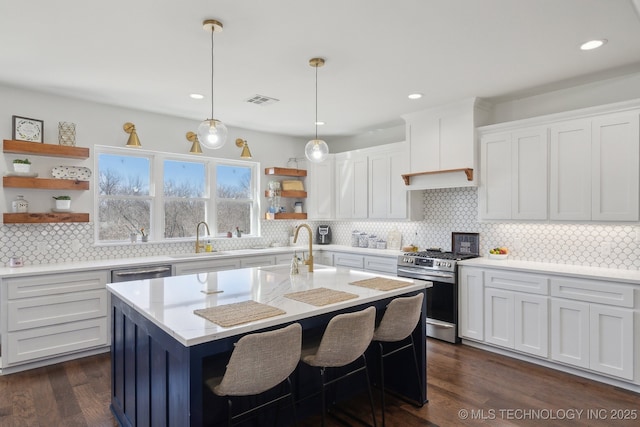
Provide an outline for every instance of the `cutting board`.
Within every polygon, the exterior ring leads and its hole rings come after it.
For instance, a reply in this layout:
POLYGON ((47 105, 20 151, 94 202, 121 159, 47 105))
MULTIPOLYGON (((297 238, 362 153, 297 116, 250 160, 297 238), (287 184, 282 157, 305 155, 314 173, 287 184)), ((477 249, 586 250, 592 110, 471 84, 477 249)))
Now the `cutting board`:
POLYGON ((387 249, 396 250, 400 250, 401 246, 402 235, 400 231, 396 228, 394 229, 388 233, 387 238, 387 249))

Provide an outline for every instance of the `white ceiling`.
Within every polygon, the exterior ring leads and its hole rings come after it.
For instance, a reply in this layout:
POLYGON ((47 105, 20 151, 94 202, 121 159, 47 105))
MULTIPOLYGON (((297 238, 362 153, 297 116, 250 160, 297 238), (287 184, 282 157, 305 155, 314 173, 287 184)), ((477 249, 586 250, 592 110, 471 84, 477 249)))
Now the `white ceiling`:
POLYGON ((223 22, 225 31, 215 36, 215 117, 231 126, 305 137, 313 136, 315 71, 307 62, 314 56, 326 57, 326 65, 318 70, 318 118, 328 123, 318 129, 321 137, 328 139, 401 124, 403 114, 470 97, 502 99, 633 72, 640 71, 640 0, 184 0, 112 0, 97 2, 82 0, 0 0, 0 82, 104 103, 190 118, 196 123, 210 116, 210 35, 202 30, 202 20, 212 17, 223 22), (588 52, 578 50, 580 43, 593 38, 608 38, 605 47, 588 52), (258 106, 244 102, 257 94, 280 100, 271 106, 258 106), (206 95, 205 100, 191 100, 188 95, 194 91, 206 95), (406 98, 413 91, 426 95, 416 102, 406 98))

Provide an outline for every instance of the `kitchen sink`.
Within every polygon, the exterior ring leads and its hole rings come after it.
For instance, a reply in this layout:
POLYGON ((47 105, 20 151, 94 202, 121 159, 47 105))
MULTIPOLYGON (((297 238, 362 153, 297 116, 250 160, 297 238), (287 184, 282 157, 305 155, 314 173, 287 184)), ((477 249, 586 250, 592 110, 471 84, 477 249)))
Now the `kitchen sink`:
POLYGON ((176 259, 187 259, 194 258, 198 259, 215 257, 228 254, 228 252, 218 251, 212 252, 190 253, 171 255, 170 254, 169 258, 176 259))

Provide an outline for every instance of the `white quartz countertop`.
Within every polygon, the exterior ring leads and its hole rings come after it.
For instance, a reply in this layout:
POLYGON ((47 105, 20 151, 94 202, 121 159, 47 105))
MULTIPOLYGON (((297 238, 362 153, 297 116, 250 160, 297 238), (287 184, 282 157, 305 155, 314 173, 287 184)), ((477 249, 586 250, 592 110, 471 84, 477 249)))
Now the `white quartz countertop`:
MULTIPOLYGON (((301 254, 308 251, 308 245, 302 244, 292 246, 251 248, 207 253, 185 253, 172 255, 96 260, 40 265, 26 265, 22 267, 0 267, 0 277, 6 277, 27 275, 102 269, 115 269, 154 264, 174 264, 186 262, 249 256, 273 255, 297 252, 301 254)), ((318 251, 345 252, 372 256, 395 257, 400 256, 403 252, 395 250, 390 250, 362 248, 338 245, 313 245, 314 254, 318 251)))
POLYGON ((631 283, 636 285, 640 284, 640 271, 593 267, 564 264, 547 263, 506 259, 502 260, 490 259, 486 257, 480 257, 462 261, 459 261, 459 265, 470 266, 498 268, 498 269, 524 271, 532 273, 543 273, 576 277, 582 277, 592 279, 600 279, 631 283))
POLYGON ((340 268, 317 266, 313 273, 304 272, 290 277, 288 265, 276 265, 162 278, 108 284, 106 288, 185 346, 190 346, 319 315, 430 287, 431 282, 387 276, 340 268), (285 314, 226 328, 217 325, 193 313, 194 310, 241 302, 250 300, 280 308, 285 314), (284 297, 288 293, 323 287, 359 295, 353 299, 320 307, 300 302, 284 297), (355 281, 373 277, 384 277, 407 282, 407 286, 390 291, 380 291, 348 284, 355 281))

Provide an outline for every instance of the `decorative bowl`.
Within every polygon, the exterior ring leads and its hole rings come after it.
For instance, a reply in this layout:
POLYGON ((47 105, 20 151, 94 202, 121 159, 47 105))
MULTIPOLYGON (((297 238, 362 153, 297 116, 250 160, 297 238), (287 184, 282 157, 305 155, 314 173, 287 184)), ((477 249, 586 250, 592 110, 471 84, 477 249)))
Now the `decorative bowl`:
POLYGON ((488 254, 489 258, 489 259, 504 260, 508 258, 509 254, 488 254))

